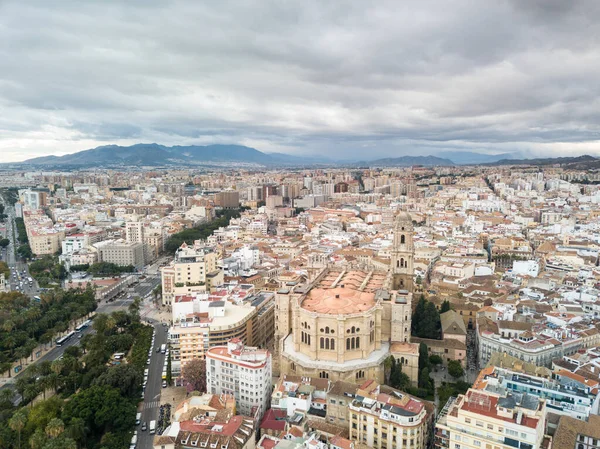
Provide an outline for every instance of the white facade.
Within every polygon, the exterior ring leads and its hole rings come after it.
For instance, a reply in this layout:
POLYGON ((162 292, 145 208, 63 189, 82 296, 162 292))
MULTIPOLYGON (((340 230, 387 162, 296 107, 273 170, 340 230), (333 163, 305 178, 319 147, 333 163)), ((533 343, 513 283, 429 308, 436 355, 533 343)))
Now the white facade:
POLYGON ((89 245, 89 236, 84 234, 78 234, 65 237, 65 239, 62 243, 62 255, 71 254, 85 248, 89 245))
POLYGON ((272 376, 272 358, 269 351, 252 347, 247 347, 238 339, 233 339, 225 346, 217 346, 209 349, 206 354, 206 374, 207 392, 214 394, 229 394, 235 396, 238 413, 248 416, 255 416, 262 417, 270 403, 272 376))

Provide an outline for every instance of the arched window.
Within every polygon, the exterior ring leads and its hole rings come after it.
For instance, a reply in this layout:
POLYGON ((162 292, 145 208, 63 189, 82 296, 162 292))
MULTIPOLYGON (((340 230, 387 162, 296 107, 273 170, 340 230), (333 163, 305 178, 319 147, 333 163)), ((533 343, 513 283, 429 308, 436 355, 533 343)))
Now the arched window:
POLYGON ((357 380, 358 379, 364 379, 365 375, 365 372, 362 370, 358 370, 360 371, 357 371, 355 376, 357 380))
POLYGON ((351 349, 355 349, 356 345, 356 342, 355 337, 352 337, 351 340, 351 349))
POLYGON ((324 344, 324 340, 325 340, 322 336, 320 339, 320 348, 323 349, 324 349, 325 345, 324 344))
POLYGON ((354 325, 351 329, 351 332, 354 334, 356 331, 356 329, 354 325))
POLYGON ((329 350, 330 348, 330 339, 326 338, 328 339, 325 339, 325 349, 329 350))
POLYGON ((404 267, 404 258, 401 258, 400 261, 400 266, 403 267, 404 267))
POLYGON ((325 327, 325 333, 328 334, 329 334, 330 330, 329 331, 329 327, 325 327))
POLYGON ((350 338, 347 338, 346 341, 346 349, 349 350, 350 350, 350 338))
POLYGON ((331 350, 335 350, 335 339, 332 338, 331 341, 331 350))
POLYGON ((401 357, 400 361, 402 366, 403 364, 404 366, 405 362, 404 357, 401 357))
POLYGON ((405 244, 405 235, 401 235, 400 243, 403 244, 405 244))
POLYGON ((322 371, 319 373, 319 377, 321 378, 328 379, 329 375, 328 377, 328 372, 324 371, 322 371))
POLYGON ((400 266, 400 262, 401 261, 397 260, 397 268, 401 267, 400 266))
POLYGON ((305 342, 304 333, 305 332, 301 332, 301 342, 303 343, 305 342))
POLYGON ((360 347, 360 337, 356 337, 356 349, 359 349, 360 347))

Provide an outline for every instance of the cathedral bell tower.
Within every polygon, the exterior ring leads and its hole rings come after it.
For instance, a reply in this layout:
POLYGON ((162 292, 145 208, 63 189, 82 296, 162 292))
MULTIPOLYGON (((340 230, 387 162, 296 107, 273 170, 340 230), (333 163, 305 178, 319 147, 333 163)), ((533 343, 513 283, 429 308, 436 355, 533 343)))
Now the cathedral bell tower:
POLYGON ((400 212, 396 217, 394 225, 394 230, 393 245, 391 255, 392 286, 393 290, 406 290, 411 293, 413 292, 414 258, 413 233, 413 226, 411 216, 406 212, 400 212))

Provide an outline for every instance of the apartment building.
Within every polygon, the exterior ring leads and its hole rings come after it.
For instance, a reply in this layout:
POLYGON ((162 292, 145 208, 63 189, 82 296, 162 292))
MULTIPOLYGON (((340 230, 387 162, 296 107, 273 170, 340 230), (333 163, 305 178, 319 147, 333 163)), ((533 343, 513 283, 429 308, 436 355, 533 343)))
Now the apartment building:
POLYGON ((504 394, 495 394, 490 392, 469 389, 466 394, 450 399, 439 414, 435 428, 434 448, 439 449, 469 449, 473 448, 498 449, 516 448, 521 449, 539 449, 543 447, 546 416, 546 404, 543 399, 524 393, 511 392, 504 394))
POLYGON ((267 293, 262 293, 248 297, 236 304, 226 299, 218 300, 208 294, 192 296, 187 295, 177 296, 173 304, 173 316, 174 324, 169 331, 169 341, 173 349, 174 363, 182 367, 191 360, 195 358, 204 358, 209 348, 226 345, 229 340, 236 338, 249 345, 265 348, 271 347, 273 343, 275 306, 273 294, 267 293))
POLYGON ((106 262, 115 264, 121 266, 127 266, 131 265, 140 271, 144 265, 144 252, 142 243, 128 242, 121 240, 109 240, 96 244, 98 251, 98 258, 99 262, 106 262))
POLYGON ((599 399, 598 388, 598 381, 591 382, 579 375, 565 370, 559 370, 552 374, 552 378, 546 378, 514 371, 510 369, 493 366, 483 369, 473 387, 481 390, 499 392, 512 392, 523 393, 545 399, 548 413, 570 416, 577 419, 586 420, 593 414, 598 414, 599 399))
POLYGON ((216 206, 221 207, 227 209, 234 209, 239 207, 240 200, 240 196, 238 191, 223 191, 216 194, 214 201, 216 206))
POLYGON ((206 379, 207 391, 213 394, 232 394, 236 399, 237 410, 243 415, 261 418, 269 406, 271 391, 272 361, 271 354, 268 350, 255 347, 245 346, 241 339, 236 338, 229 341, 226 346, 216 346, 209 349, 206 354, 206 379))
POLYGON ((429 439, 429 431, 433 414, 433 406, 397 390, 389 389, 385 390, 375 382, 369 380, 362 385, 348 406, 350 439, 375 449, 420 449, 426 446, 429 439))
POLYGON ((194 293, 202 293, 208 291, 213 287, 222 283, 222 276, 208 276, 218 271, 217 260, 217 256, 212 247, 204 246, 189 246, 184 242, 176 252, 174 259, 171 264, 161 269, 162 287, 162 304, 171 306, 176 295, 188 295, 194 293))
POLYGON ((61 243, 65 236, 65 232, 51 228, 36 228, 30 230, 31 226, 28 226, 28 237, 31 250, 35 255, 52 255, 57 253, 61 248, 61 243))

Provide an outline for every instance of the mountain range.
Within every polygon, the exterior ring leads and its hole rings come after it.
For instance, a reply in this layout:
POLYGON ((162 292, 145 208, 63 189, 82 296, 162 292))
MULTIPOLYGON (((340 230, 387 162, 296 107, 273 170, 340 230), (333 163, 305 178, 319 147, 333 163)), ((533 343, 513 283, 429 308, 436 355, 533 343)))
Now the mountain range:
POLYGON ((429 166, 474 165, 539 165, 558 164, 600 165, 600 159, 587 156, 564 158, 518 159, 518 154, 507 153, 494 155, 481 153, 459 151, 441 153, 437 156, 430 155, 390 157, 363 161, 331 159, 323 156, 294 156, 282 153, 265 153, 253 148, 241 145, 173 146, 165 146, 154 143, 142 144, 127 146, 107 145, 62 156, 48 156, 29 159, 19 164, 52 167, 128 167, 199 166, 206 166, 236 163, 258 166, 312 166, 316 165, 377 166, 392 166, 403 167, 416 165, 429 166))

